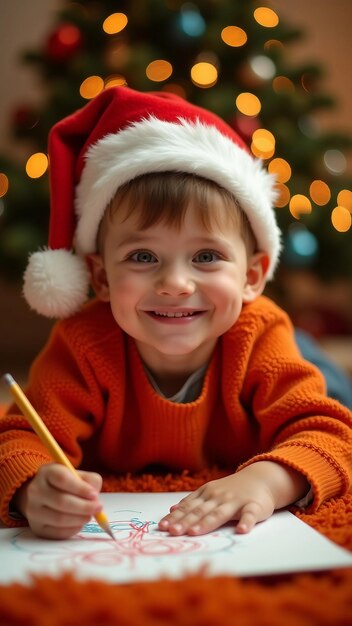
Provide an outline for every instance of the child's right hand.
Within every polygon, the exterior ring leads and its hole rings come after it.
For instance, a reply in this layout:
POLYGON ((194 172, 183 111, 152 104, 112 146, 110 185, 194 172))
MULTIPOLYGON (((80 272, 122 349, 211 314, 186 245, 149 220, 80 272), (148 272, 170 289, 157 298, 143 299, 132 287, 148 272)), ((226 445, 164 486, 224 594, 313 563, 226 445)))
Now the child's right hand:
POLYGON ((102 486, 102 478, 98 473, 79 471, 82 481, 64 466, 54 463, 41 466, 34 478, 20 488, 15 496, 14 501, 15 506, 26 518, 33 532, 40 537, 54 539, 66 539, 79 532, 84 524, 88 522, 93 515, 102 509, 98 496, 102 486))

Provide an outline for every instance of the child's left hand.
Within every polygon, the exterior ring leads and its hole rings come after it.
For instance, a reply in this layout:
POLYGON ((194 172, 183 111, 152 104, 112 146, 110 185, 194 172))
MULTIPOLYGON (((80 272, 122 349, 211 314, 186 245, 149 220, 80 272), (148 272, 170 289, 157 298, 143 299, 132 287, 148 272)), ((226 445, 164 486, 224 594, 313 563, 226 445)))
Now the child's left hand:
POLYGON ((277 463, 264 461, 255 463, 232 475, 207 483, 170 508, 170 513, 159 521, 159 530, 167 531, 172 535, 188 534, 193 535, 201 535, 215 530, 230 520, 237 520, 236 533, 248 533, 258 521, 262 521, 270 517, 276 508, 280 508, 295 501, 308 486, 305 477, 277 463))

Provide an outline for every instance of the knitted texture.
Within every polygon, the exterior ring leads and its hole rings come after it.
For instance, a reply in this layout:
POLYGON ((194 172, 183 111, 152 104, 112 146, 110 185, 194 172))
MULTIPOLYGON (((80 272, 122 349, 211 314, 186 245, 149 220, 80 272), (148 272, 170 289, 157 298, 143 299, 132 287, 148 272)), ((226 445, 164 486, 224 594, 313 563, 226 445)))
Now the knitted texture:
MULTIPOLYGON (((93 301, 79 314, 57 324, 46 348, 33 365, 27 392, 30 400, 47 424, 50 430, 75 466, 118 474, 143 472, 151 466, 178 472, 186 469, 194 473, 216 465, 230 473, 245 463, 265 459, 284 463, 306 475, 313 488, 314 498, 310 510, 315 511, 326 498, 345 494, 349 486, 351 475, 351 412, 323 395, 323 379, 315 368, 301 359, 293 340, 292 329, 286 314, 266 298, 262 297, 244 308, 237 323, 219 341, 208 368, 200 397, 194 402, 179 405, 162 398, 151 387, 133 341, 116 326, 108 305, 93 301)), ((8 517, 8 505, 16 489, 36 472, 41 464, 51 461, 47 451, 13 406, 7 415, 0 420, 0 495, 1 517, 8 525, 19 525, 8 517)))

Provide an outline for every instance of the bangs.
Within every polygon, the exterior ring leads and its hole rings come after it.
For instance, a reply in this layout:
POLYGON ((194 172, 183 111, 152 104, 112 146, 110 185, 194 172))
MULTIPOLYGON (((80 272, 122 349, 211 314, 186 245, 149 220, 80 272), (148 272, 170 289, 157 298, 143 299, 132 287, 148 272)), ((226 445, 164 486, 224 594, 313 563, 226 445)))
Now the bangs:
MULTIPOLYGON (((226 231, 230 228, 239 229, 247 245, 255 249, 255 239, 247 218, 232 194, 212 181, 187 173, 169 172, 147 174, 136 178, 119 188, 105 214, 100 231, 104 229, 105 216, 112 217, 118 210, 121 203, 126 200, 128 204, 129 215, 137 214, 137 229, 145 230, 161 222, 180 231, 188 207, 191 201, 197 208, 201 222, 210 233, 214 230, 226 231), (216 204, 216 210, 214 206, 214 198, 220 196, 222 202, 216 204)), ((102 243, 100 233, 98 237, 98 243, 102 243)))

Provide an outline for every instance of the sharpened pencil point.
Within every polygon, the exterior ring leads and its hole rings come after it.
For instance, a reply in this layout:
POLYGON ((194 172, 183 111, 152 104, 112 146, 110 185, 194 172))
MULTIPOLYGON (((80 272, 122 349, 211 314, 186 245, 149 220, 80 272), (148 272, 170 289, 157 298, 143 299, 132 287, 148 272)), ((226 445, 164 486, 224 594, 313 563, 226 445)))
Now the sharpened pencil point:
POLYGON ((103 527, 105 531, 115 542, 116 540, 116 539, 109 525, 105 524, 104 525, 103 527))

